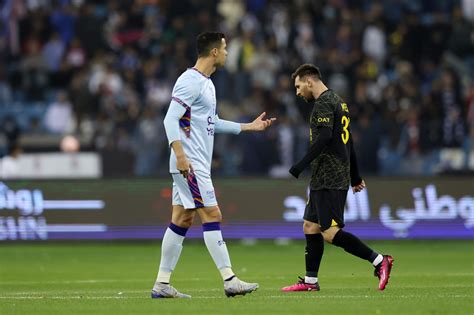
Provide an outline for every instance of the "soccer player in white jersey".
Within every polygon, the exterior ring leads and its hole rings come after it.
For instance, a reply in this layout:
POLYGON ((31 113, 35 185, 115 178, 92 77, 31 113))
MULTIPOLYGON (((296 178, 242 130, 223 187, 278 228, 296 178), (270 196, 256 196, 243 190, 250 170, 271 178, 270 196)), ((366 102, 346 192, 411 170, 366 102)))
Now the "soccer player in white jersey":
POLYGON ((230 258, 220 230, 222 215, 217 202, 211 178, 211 163, 215 133, 229 133, 238 134, 242 131, 262 131, 271 125, 275 118, 265 119, 263 113, 252 122, 242 124, 221 119, 217 116, 215 87, 209 76, 219 67, 223 66, 227 56, 225 35, 217 32, 206 32, 197 36, 197 48, 198 58, 194 67, 187 69, 178 79, 173 89, 171 102, 164 121, 165 128, 171 150, 170 161, 170 170, 173 180, 172 218, 162 240, 161 259, 157 278, 151 294, 152 298, 187 298, 191 296, 179 292, 170 285, 170 278, 180 256, 183 242, 188 229, 192 224, 197 211, 201 219, 205 244, 224 281, 224 291, 227 296, 244 295, 258 289, 258 283, 248 283, 238 279, 232 269, 230 258))

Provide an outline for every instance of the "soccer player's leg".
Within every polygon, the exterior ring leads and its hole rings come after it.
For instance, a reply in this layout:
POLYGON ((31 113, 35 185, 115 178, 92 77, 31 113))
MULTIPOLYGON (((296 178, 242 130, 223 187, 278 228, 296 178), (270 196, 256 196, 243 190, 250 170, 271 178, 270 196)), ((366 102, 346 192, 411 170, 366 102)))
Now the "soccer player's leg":
POLYGON ((283 292, 314 291, 319 291, 320 287, 318 281, 318 273, 320 264, 324 250, 324 242, 318 222, 318 217, 314 201, 314 191, 311 191, 304 215, 303 231, 305 235, 306 242, 305 255, 305 259, 306 273, 304 278, 299 277, 299 281, 295 284, 281 288, 283 292))
POLYGON ((201 219, 203 226, 203 235, 206 246, 224 281, 224 291, 227 296, 243 295, 255 291, 260 286, 256 283, 248 283, 238 279, 232 269, 230 258, 226 244, 223 239, 220 224, 222 220, 222 215, 217 203, 210 175, 202 172, 195 172, 195 181, 196 185, 195 196, 202 200, 202 207, 198 207, 197 211, 201 219))
POLYGON ((347 193, 347 191, 339 190, 322 190, 317 199, 318 205, 325 205, 327 212, 320 211, 321 219, 321 228, 324 239, 328 242, 334 245, 342 248, 347 252, 355 256, 368 261, 372 263, 375 268, 375 274, 379 279, 379 289, 384 290, 389 278, 393 262, 393 258, 388 255, 382 255, 374 251, 370 248, 357 237, 350 233, 343 230, 344 224, 344 209, 347 193))
POLYGON ((179 259, 183 247, 182 244, 188 229, 192 224, 195 216, 194 203, 185 179, 180 175, 173 176, 174 181, 173 186, 173 206, 171 222, 165 233, 162 241, 160 265, 157 278, 153 287, 151 295, 152 298, 189 298, 189 295, 181 293, 170 285, 170 277, 179 259))
POLYGON ((223 239, 220 226, 222 220, 222 216, 218 205, 214 206, 199 208, 198 212, 201 218, 203 225, 203 235, 206 246, 224 281, 224 291, 227 297, 231 297, 237 295, 243 295, 255 291, 260 286, 256 283, 248 283, 243 281, 236 277, 235 273, 233 272, 229 254, 225 241, 223 239))

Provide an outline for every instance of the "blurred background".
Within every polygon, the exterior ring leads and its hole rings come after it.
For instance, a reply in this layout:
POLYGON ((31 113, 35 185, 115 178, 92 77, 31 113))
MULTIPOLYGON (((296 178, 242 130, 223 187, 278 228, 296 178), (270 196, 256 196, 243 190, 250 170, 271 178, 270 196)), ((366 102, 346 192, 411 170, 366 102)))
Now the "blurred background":
MULTIPOLYGON (((157 216, 145 216, 135 226, 167 222, 171 180, 168 174, 169 151, 162 122, 170 101, 172 87, 178 76, 196 61, 195 38, 202 31, 217 30, 226 34, 229 55, 226 66, 212 76, 217 92, 219 114, 221 118, 242 122, 252 121, 261 111, 278 118, 277 124, 263 133, 216 136, 212 175, 223 188, 222 204, 229 203, 229 212, 240 210, 242 223, 251 209, 242 210, 241 200, 225 200, 248 183, 257 193, 272 185, 268 178, 280 178, 276 185, 287 188, 275 205, 281 213, 274 220, 281 220, 285 210, 296 210, 294 221, 299 221, 307 182, 287 179, 290 166, 305 154, 308 147, 308 118, 312 105, 296 98, 291 74, 301 63, 314 63, 320 67, 325 82, 345 99, 351 111, 351 125, 362 176, 371 179, 375 200, 361 197, 355 201, 354 220, 388 215, 387 219, 402 225, 420 218, 453 219, 470 238, 474 209, 474 0, 328 0, 324 1, 216 0, 125 0, 121 1, 65 0, 3 0, 1 5, 0 52, 0 176, 6 181, 0 196, 0 209, 18 210, 21 215, 36 215, 30 225, 48 224, 38 219, 45 209, 105 209, 110 212, 110 190, 126 187, 117 207, 136 208, 137 204, 126 202, 134 198, 143 202, 139 208, 157 216), (396 215, 388 210, 392 196, 392 205, 414 210, 413 201, 423 201, 425 209, 419 206, 416 215, 396 215), (87 182, 52 182, 13 181, 17 179, 80 179, 87 182), (60 201, 68 196, 79 203, 47 203, 48 195, 60 201), (247 176, 258 178, 254 182, 232 180, 247 176), (431 205, 439 199, 446 203, 431 205), (149 195, 135 195, 137 190, 149 195), (299 194, 298 199, 286 199, 299 194)), ((15 226, 18 238, 19 217, 4 217, 0 226, 15 226)), ((101 218, 83 215, 78 220, 85 224, 101 218)), ((56 211, 51 220, 61 222, 61 212, 56 211)), ((397 236, 409 236, 406 226, 397 236)), ((272 198, 274 192, 255 196, 272 198)), ((161 235, 158 229, 152 237, 161 235)))
POLYGON ((474 170, 473 138, 474 134, 474 5, 472 0, 427 1, 423 0, 291 1, 248 0, 192 1, 127 0, 123 1, 47 0, 4 0, 1 10, 2 22, 0 33, 0 116, 2 135, 0 150, 2 157, 29 153, 69 151, 93 152, 99 154, 101 176, 167 176, 168 151, 162 121, 170 101, 172 87, 178 76, 195 62, 195 36, 204 30, 218 30, 226 33, 229 56, 226 66, 212 76, 217 92, 219 116, 246 123, 262 111, 278 118, 278 125, 264 133, 216 137, 214 175, 234 176, 253 175, 288 176, 288 168, 305 153, 308 143, 308 116, 312 106, 296 98, 290 75, 299 64, 309 62, 319 66, 328 85, 343 97, 350 106, 353 132, 362 173, 366 175, 430 175, 452 171, 474 170))

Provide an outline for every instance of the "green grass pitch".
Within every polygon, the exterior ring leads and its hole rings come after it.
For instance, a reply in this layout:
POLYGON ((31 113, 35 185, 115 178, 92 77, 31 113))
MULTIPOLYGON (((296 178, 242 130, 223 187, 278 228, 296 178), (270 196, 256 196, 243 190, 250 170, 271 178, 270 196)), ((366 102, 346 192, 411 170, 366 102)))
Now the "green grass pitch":
POLYGON ((0 244, 0 314, 166 314, 364 314, 474 314, 474 249, 472 241, 412 241, 368 242, 374 249, 394 255, 395 261, 388 288, 382 292, 376 290, 377 280, 372 274, 372 267, 367 263, 327 244, 319 276, 322 292, 280 293, 280 287, 293 283, 304 271, 303 242, 293 242, 288 245, 276 245, 272 242, 259 242, 254 246, 243 245, 237 241, 227 241, 235 272, 243 280, 260 282, 260 290, 244 297, 225 298, 222 281, 203 243, 198 241, 186 241, 181 259, 172 278, 172 284, 181 291, 192 295, 193 299, 149 299, 150 290, 155 278, 159 260, 159 241, 151 243, 86 243, 76 242, 68 243, 0 244))

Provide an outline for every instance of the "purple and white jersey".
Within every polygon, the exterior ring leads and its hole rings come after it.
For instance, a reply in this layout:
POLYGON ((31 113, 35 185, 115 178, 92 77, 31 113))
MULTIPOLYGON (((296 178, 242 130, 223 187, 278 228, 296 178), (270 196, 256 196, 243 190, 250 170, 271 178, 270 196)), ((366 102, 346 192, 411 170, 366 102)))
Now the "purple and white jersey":
MULTIPOLYGON (((210 174, 215 132, 228 132, 237 134, 240 133, 240 124, 222 120, 217 116, 216 105, 216 94, 214 85, 211 79, 194 68, 189 68, 180 76, 176 82, 172 92, 172 99, 166 116, 164 122, 169 144, 177 140, 181 140, 186 155, 195 170, 203 171, 210 174)), ((178 173, 176 166, 176 157, 174 151, 171 149, 170 162, 170 173, 178 173)))

